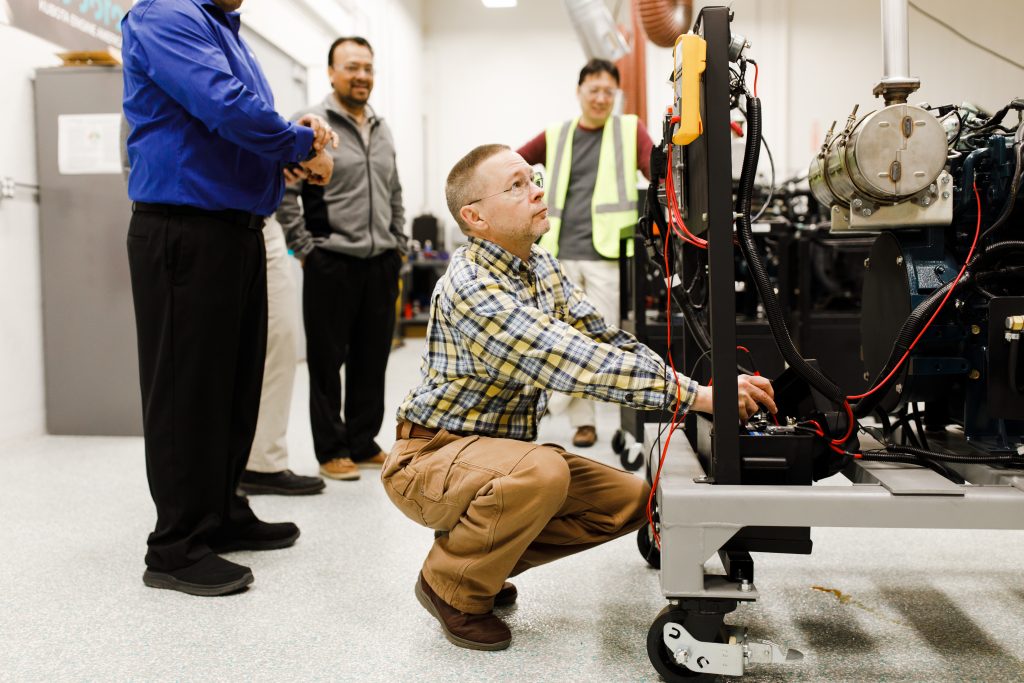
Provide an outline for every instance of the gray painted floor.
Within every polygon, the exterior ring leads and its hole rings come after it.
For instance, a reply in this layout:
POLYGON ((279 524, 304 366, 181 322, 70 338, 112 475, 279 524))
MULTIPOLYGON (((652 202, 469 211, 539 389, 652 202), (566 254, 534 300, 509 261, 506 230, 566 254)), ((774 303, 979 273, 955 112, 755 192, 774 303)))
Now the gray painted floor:
MULTIPOLYGON (((391 507, 374 475, 357 482, 329 482, 325 494, 305 498, 254 497, 254 507, 265 520, 295 520, 304 533, 294 548, 264 553, 236 553, 231 558, 252 566, 257 581, 247 593, 221 598, 197 598, 142 586, 144 540, 155 519, 146 486, 141 439, 44 437, 0 445, 0 680, 531 681, 657 681, 644 647, 649 626, 663 605, 656 572, 646 567, 630 537, 519 576, 520 605, 504 613, 514 633, 512 648, 499 654, 467 651, 450 646, 412 595, 413 581, 433 536, 391 507)), ((764 666, 746 675, 748 681, 1024 681, 1024 532, 820 530, 814 532, 814 556, 758 556, 759 603, 742 607, 726 620, 806 652, 806 660, 791 666, 764 666)), ((299 367, 289 440, 294 470, 315 473, 306 409, 305 367, 299 367)), ((388 383, 388 416, 417 378, 421 341, 413 340, 393 354, 388 383)), ((587 454, 614 463, 608 442, 618 415, 612 407, 600 408, 600 444, 587 454)), ((541 439, 566 443, 572 434, 564 417, 545 422, 541 439)), ((382 431, 382 445, 391 446, 390 419, 382 431)))

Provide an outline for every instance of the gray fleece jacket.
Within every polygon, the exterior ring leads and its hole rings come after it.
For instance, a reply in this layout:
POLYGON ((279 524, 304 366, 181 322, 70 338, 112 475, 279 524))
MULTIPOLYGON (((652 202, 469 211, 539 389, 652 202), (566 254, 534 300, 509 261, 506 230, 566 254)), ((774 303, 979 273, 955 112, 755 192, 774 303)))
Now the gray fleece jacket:
POLYGON ((276 216, 283 228, 289 248, 303 259, 315 246, 359 258, 370 258, 393 249, 403 254, 407 251, 401 185, 398 177, 394 144, 390 131, 385 122, 368 111, 370 131, 367 145, 353 120, 342 109, 331 92, 320 104, 295 114, 293 121, 310 112, 323 117, 340 137, 337 149, 328 148, 335 158, 332 179, 325 187, 303 182, 287 189, 276 216))

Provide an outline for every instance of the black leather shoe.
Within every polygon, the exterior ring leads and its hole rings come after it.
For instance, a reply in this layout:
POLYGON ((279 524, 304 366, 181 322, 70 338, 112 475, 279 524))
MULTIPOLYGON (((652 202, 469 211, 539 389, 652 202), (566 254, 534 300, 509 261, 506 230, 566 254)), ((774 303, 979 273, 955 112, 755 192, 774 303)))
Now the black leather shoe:
POLYGON ((269 473, 263 473, 246 470, 242 474, 238 488, 246 494, 253 495, 264 494, 287 495, 308 495, 318 493, 325 488, 325 482, 321 477, 302 476, 298 475, 287 469, 281 472, 269 473))
POLYGON ((229 535, 216 538, 210 542, 211 549, 216 553, 250 550, 269 550, 285 548, 293 545, 300 534, 300 529, 292 522, 270 523, 257 520, 252 524, 229 535))
POLYGON ((211 553, 191 566, 169 572, 159 572, 148 568, 143 575, 143 583, 150 587, 175 590, 197 596, 219 596, 237 592, 242 590, 255 580, 249 568, 229 561, 211 553))

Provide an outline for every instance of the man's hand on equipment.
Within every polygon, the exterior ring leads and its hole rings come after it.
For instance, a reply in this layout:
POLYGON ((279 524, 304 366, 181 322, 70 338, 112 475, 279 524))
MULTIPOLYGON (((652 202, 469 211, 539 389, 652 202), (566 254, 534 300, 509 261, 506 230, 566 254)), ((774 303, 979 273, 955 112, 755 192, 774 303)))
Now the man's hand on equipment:
POLYGON ((320 151, 313 159, 307 162, 303 162, 299 165, 308 172, 307 182, 317 185, 326 185, 330 180, 333 170, 334 161, 332 155, 325 151, 320 151))
POLYGON ((741 423, 745 422, 761 410, 760 406, 764 406, 774 415, 777 411, 777 407, 774 401, 774 392, 770 382, 767 378, 759 376, 741 375, 737 379, 739 416, 741 423))
MULTIPOLYGON (((777 408, 774 402, 774 392, 769 380, 760 376, 739 375, 737 379, 738 399, 738 409, 740 421, 745 422, 761 410, 760 406, 764 406, 773 414, 777 412, 777 408)), ((713 413, 713 392, 710 386, 699 386, 696 397, 690 409, 698 412, 713 413)))
POLYGON ((307 114, 299 119, 297 124, 312 128, 314 135, 313 147, 318 153, 323 151, 328 143, 332 144, 332 148, 337 148, 339 140, 337 135, 331 128, 323 118, 313 114, 307 114))

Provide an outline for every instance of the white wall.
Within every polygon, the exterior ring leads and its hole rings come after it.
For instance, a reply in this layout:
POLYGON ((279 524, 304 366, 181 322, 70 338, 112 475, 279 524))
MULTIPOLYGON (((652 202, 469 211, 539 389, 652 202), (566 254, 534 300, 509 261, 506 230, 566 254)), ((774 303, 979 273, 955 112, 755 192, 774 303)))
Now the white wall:
MULTIPOLYGON (((423 0, 249 0, 242 8, 243 19, 246 24, 308 68, 309 102, 319 102, 331 89, 327 74, 327 53, 332 42, 341 35, 363 35, 374 47, 376 78, 370 104, 388 123, 395 137, 399 170, 408 218, 417 215, 423 207, 423 105, 422 100, 423 0)), ((294 112, 281 112, 288 116, 294 112)))
MULTIPOLYGON (((732 30, 746 36, 752 43, 750 54, 760 64, 759 95, 762 99, 765 135, 771 144, 779 173, 787 175, 803 172, 819 147, 832 120, 843 124, 855 104, 860 104, 860 115, 879 108, 883 104, 870 93, 882 74, 880 1, 824 2, 817 0, 734 0, 731 5, 736 14, 732 30)), ((975 48, 911 7, 909 11, 910 75, 921 78, 922 88, 910 96, 910 103, 957 104, 967 100, 993 111, 1023 93, 1024 72, 975 48)), ((1018 62, 1024 62, 1024 51, 1016 31, 1024 22, 1024 3, 1001 0, 973 0, 969 6, 955 0, 914 0, 922 9, 956 27, 961 33, 1018 62)), ((667 72, 671 70, 671 51, 653 47, 653 56, 649 48, 649 71, 656 62, 667 72)), ((697 1, 697 7, 718 3, 697 1)))
MULTIPOLYGON (((325 75, 327 48, 341 34, 362 33, 375 45, 379 75, 371 102, 394 129, 408 213, 413 216, 423 207, 423 123, 421 55, 423 51, 421 0, 248 0, 243 8, 244 22, 308 68, 310 99, 319 101, 330 88, 325 75)), ((45 423, 42 313, 40 270, 38 206, 33 196, 21 191, 15 199, 0 200, 0 396, 0 441, 43 432, 45 423)), ((36 183, 36 158, 32 78, 36 68, 59 65, 55 53, 64 49, 0 23, 0 90, 5 96, 0 112, 0 176, 26 183, 36 183)))
POLYGON ((575 94, 578 73, 586 59, 571 26, 563 4, 558 0, 519 0, 519 7, 512 9, 485 9, 479 0, 429 0, 425 5, 426 48, 424 89, 427 120, 427 204, 446 224, 455 225, 445 206, 443 185, 448 171, 457 160, 477 144, 502 143, 517 148, 545 128, 550 122, 577 116, 579 109, 575 94))
MULTIPOLYGON (((575 115, 579 111, 574 95, 577 74, 585 59, 561 0, 521 0, 514 10, 486 10, 478 0, 430 0, 425 4, 428 137, 427 200, 435 213, 450 222, 443 198, 443 181, 449 167, 475 144, 496 141, 518 146, 551 121, 575 115)), ((760 63, 759 95, 762 99, 765 135, 771 145, 780 177, 802 172, 817 151, 832 119, 844 120, 857 102, 863 114, 880 106, 870 92, 882 73, 879 0, 840 2, 813 0, 733 0, 734 30, 752 41, 751 56, 760 63)), ((909 15, 912 74, 922 79, 922 87, 910 100, 936 105, 970 100, 993 111, 1021 93, 1022 72, 977 49, 911 8, 909 15)), ((1004 0, 975 0, 968 7, 955 0, 914 0, 920 6, 976 40, 1022 63, 1024 50, 1014 36, 1024 21, 1024 3, 1004 0)), ((671 49, 647 45, 648 126, 656 142, 660 137, 662 113, 673 97, 667 81, 672 69, 671 49)), ((696 0, 695 12, 705 5, 727 3, 696 0)))
MULTIPOLYGON (((839 3, 838 7, 812 0, 790 0, 790 18, 799 19, 799 29, 791 33, 789 79, 791 89, 787 104, 791 134, 788 146, 789 170, 804 169, 821 144, 824 132, 835 118, 842 124, 855 103, 861 103, 860 114, 879 108, 882 100, 873 98, 871 91, 882 75, 881 23, 878 2, 839 3), (854 56, 842 50, 851 42, 854 35, 860 48, 854 56)), ((911 75, 921 78, 922 88, 908 98, 911 103, 929 102, 934 105, 971 101, 993 111, 1023 93, 1024 73, 967 43, 911 8, 909 12, 911 75)), ((973 0, 967 4, 953 0, 915 0, 916 4, 978 42, 1019 62, 1024 62, 1024 49, 1019 38, 1019 27, 1024 24, 1024 3, 1001 0, 973 0)), ((741 0, 735 4, 738 12, 755 0, 741 0)))
MULTIPOLYGON (((325 74, 326 49, 338 34, 363 33, 376 48, 378 76, 371 103, 392 124, 409 217, 427 208, 450 224, 443 196, 443 181, 451 165, 475 144, 498 141, 518 147, 552 121, 574 116, 579 109, 574 95, 577 73, 585 59, 560 0, 521 0, 516 10, 487 10, 476 0, 248 0, 244 7, 245 23, 309 68, 310 100, 319 100, 329 89, 325 74)), ((749 37, 761 69, 759 92, 764 102, 765 132, 775 151, 780 175, 804 170, 832 119, 844 119, 856 102, 865 110, 878 106, 869 92, 882 73, 879 3, 873 0, 840 3, 815 0, 734 0, 735 30, 749 37)), ((24 192, 0 205, 0 438, 42 431, 44 422, 42 344, 37 205, 24 192)), ((911 9, 911 73, 922 78, 923 88, 910 99, 940 104, 969 100, 993 110, 1020 94, 1021 71, 982 52, 911 9)), ((31 77, 36 67, 55 65, 55 46, 0 24, 0 90, 6 98, 0 112, 0 175, 32 183, 36 172, 31 77)), ((1024 51, 1014 33, 1024 22, 1024 3, 1001 0, 974 0, 968 7, 954 0, 916 0, 922 7, 954 24, 965 34, 1018 61, 1024 61, 1024 51)), ((660 113, 672 97, 665 80, 671 69, 670 50, 648 46, 648 125, 658 139, 660 113)))
MULTIPOLYGON (((0 441, 8 437, 41 432, 45 422, 42 346, 42 316, 38 216, 38 206, 34 194, 19 189, 14 199, 0 199, 0 329, 0 441)), ((5 95, 0 111, 0 177, 9 177, 21 183, 35 184, 37 180, 35 157, 34 108, 31 78, 36 68, 59 65, 54 45, 6 25, 0 25, 0 60, 6 65, 0 71, 0 91, 5 95)))

